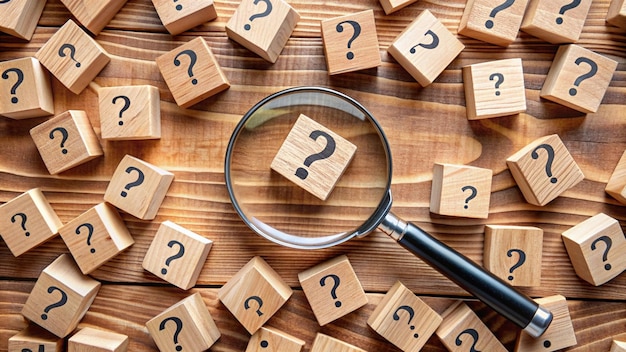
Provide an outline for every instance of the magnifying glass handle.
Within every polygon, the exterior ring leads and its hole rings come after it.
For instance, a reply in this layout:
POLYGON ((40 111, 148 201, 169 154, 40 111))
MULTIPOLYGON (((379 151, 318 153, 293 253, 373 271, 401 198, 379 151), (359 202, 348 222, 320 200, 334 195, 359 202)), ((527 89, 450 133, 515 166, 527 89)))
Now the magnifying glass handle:
POLYGON ((552 314, 529 297, 475 263, 471 260, 433 237, 413 224, 405 222, 389 212, 379 227, 384 232, 394 239, 404 247, 484 303, 514 323, 535 338, 543 334, 552 321, 552 314))

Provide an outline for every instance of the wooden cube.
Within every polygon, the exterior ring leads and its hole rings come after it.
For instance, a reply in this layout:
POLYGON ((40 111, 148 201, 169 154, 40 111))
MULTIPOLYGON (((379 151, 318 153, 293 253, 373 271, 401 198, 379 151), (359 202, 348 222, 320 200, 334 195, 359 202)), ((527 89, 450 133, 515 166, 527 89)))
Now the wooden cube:
POLYGON ((468 120, 473 120, 517 114, 526 110, 526 103, 524 79, 522 60, 518 58, 479 63, 463 67, 463 77, 466 102, 466 109, 468 120))
POLYGON ((405 29, 396 37, 387 50, 413 78, 423 86, 431 84, 459 54, 465 47, 429 10, 425 10, 405 29))
POLYGON ((116 169, 108 186, 105 192, 104 200, 112 204, 118 208, 138 218, 145 220, 151 220, 155 218, 158 211, 174 178, 174 174, 130 155, 126 155, 121 161, 116 169))
POLYGON ((88 0, 60 0, 78 21, 94 35, 98 35, 100 32, 113 18, 125 4, 127 0, 100 0, 95 2, 88 0))
POLYGON ((157 65, 177 104, 183 108, 187 108, 209 97, 229 88, 230 84, 223 73, 210 48, 202 37, 198 37, 169 52, 158 57, 156 60, 157 65))
POLYGON ((617 67, 617 62, 609 58, 574 44, 560 46, 557 52, 540 93, 541 97, 566 106, 584 113, 593 113, 597 111, 617 67))
POLYGON ((46 4, 46 0, 11 0, 0 3, 0 9, 3 15, 0 18, 0 31, 19 38, 21 39, 30 40, 32 36, 46 4))
POLYGON ((458 32, 460 34, 500 46, 507 46, 515 41, 517 37, 528 2, 528 0, 507 1, 497 0, 468 0, 461 21, 458 32))
POLYGON ((249 333, 253 334, 268 320, 272 317, 289 298, 293 294, 292 289, 282 279, 262 258, 258 256, 253 258, 218 291, 218 298, 246 329, 249 333))
POLYGON ((279 173, 288 179, 322 200, 326 200, 334 188, 339 179, 347 168, 356 151, 357 147, 342 137, 308 117, 301 114, 294 125, 271 163, 271 169, 279 173))
POLYGON ((205 238, 170 221, 165 221, 160 226, 144 258, 142 266, 146 270, 160 278, 182 289, 187 290, 195 285, 211 248, 213 242, 205 238))
POLYGON ((89 274, 114 257, 129 247, 134 244, 134 240, 119 214, 115 208, 107 203, 100 203, 69 222, 59 229, 59 233, 67 246, 83 274, 89 274))
POLYGON ((315 316, 320 326, 323 326, 358 309, 368 303, 367 298, 359 280, 351 265, 347 256, 342 255, 308 269, 298 274, 299 281, 315 316))
POLYGON ((312 352, 366 352, 366 351, 357 347, 340 340, 318 332, 310 350, 312 352))
POLYGON ((69 110, 31 129, 30 134, 50 174, 57 174, 84 163, 103 155, 103 151, 96 134, 85 111, 75 110, 69 110))
POLYGON ((375 20, 373 10, 370 9, 360 12, 321 21, 321 30, 327 67, 329 74, 332 75, 372 68, 380 66, 382 61, 380 55, 375 20))
POLYGON ((300 352, 305 343, 306 342, 276 329, 267 327, 261 327, 250 339, 245 352, 300 352))
POLYGON ((70 19, 46 42, 36 54, 36 58, 67 88, 75 94, 81 93, 88 85, 111 60, 104 49, 75 23, 70 19))
POLYGON ((23 330, 8 339, 8 352, 63 352, 64 340, 58 337, 36 325, 30 324, 23 330))
POLYGON ((622 29, 626 30, 626 0, 612 0, 609 9, 607 13, 606 20, 609 24, 619 27, 622 29))
POLYGON ((575 333, 572 323, 567 304, 566 298, 560 295, 553 296, 535 299, 538 304, 545 308, 553 314, 553 319, 550 325, 544 333, 538 338, 534 338, 522 330, 518 336, 515 348, 516 352, 554 351, 563 349, 577 344, 575 333))
POLYGON ((425 303, 399 281, 397 281, 383 298, 372 314, 368 319, 367 324, 387 340, 405 352, 418 352, 423 347, 442 322, 442 318, 425 303))
POLYGON ((61 221, 44 195, 39 188, 35 188, 28 191, 0 206, 0 233, 4 242, 15 257, 20 255, 39 245, 55 236, 62 225, 61 221))
POLYGON ((150 320, 146 324, 146 328, 158 347, 162 351, 204 351, 208 349, 220 338, 221 334, 202 298, 199 292, 180 301, 150 320))
POLYGON ((626 352, 626 341, 623 341, 613 340, 611 346, 611 348, 609 352, 626 352))
POLYGON ((500 278, 508 282, 514 286, 541 286, 541 280, 542 259, 543 239, 543 230, 539 228, 526 226, 486 225, 485 228, 484 251, 484 256, 483 260, 485 268, 500 278))
POLYGON ((53 114, 54 112, 53 96, 50 83, 49 75, 43 68, 37 59, 29 57, 19 59, 0 62, 0 70, 2 79, 0 85, 0 115, 15 119, 20 119, 45 116, 53 114))
POLYGON ((581 33, 592 2, 592 0, 580 0, 576 3, 572 2, 563 4, 555 1, 547 0, 530 0, 527 10, 522 22, 521 27, 523 31, 553 44, 566 43, 572 43, 577 42, 581 33))
POLYGON ((443 320, 436 333, 441 341, 449 351, 457 352, 472 351, 483 351, 504 352, 508 351, 473 311, 464 302, 460 301, 451 306, 442 314, 443 320))
POLYGON ((386 14, 388 15, 405 7, 417 1, 418 0, 379 0, 381 5, 383 8, 386 14))
POLYGON ((457 216, 473 218, 487 218, 489 214, 489 209, 491 192, 493 170, 464 165, 456 165, 440 163, 435 163, 433 169, 433 179, 431 192, 430 211, 437 214, 449 216, 457 216))
POLYGON ((109 331, 102 330, 89 327, 85 327, 68 339, 68 352, 123 352, 127 351, 129 343, 129 336, 109 331))
POLYGON ((168 0, 151 0, 161 21, 169 33, 173 35, 177 35, 187 30, 217 18, 217 14, 213 0, 198 0, 183 2, 168 0))
POLYGON ((611 176, 604 190, 610 195, 622 203, 626 205, 626 150, 620 159, 611 176))
POLYGON ((225 27, 228 37, 240 44, 269 62, 275 63, 300 19, 300 15, 286 2, 282 0, 272 0, 271 2, 267 0, 243 0, 225 27))
POLYGON ((554 134, 537 139, 520 150, 506 160, 507 165, 527 202, 539 206, 545 205, 569 189, 573 187, 584 179, 584 175, 561 140, 558 135, 554 134))
POLYGON ((94 299, 100 287, 99 282, 81 273, 79 269, 69 255, 62 254, 42 271, 22 310, 23 316, 59 337, 65 337, 73 331, 86 313, 94 299))
POLYGON ((129 86, 100 88, 98 92, 99 98, 99 107, 101 127, 101 135, 104 140, 134 140, 157 139, 161 138, 161 120, 160 99, 159 88, 148 85, 142 85, 140 86, 129 86))

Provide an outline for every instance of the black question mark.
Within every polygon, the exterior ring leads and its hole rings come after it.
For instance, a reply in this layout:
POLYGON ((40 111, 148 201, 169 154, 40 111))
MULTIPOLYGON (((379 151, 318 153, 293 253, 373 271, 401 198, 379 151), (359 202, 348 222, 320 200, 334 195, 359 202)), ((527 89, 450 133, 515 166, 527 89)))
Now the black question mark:
POLYGON ((552 173, 551 169, 554 158, 554 150, 551 145, 547 144, 541 144, 534 149, 531 154, 531 157, 536 160, 540 157, 539 156, 537 152, 537 150, 541 149, 545 149, 548 155, 548 159, 546 163, 545 169, 546 173, 547 176, 550 177, 550 182, 554 184, 557 183, 558 179, 556 177, 552 177, 552 173))
POLYGON ((415 55, 416 51, 416 47, 422 47, 426 49, 434 49, 438 47, 439 43, 439 38, 432 30, 428 30, 425 34, 425 36, 430 36, 432 39, 430 43, 426 44, 420 43, 410 48, 410 53, 415 55))
MULTIPOLYGON (((499 12, 504 10, 508 8, 514 4, 515 0, 506 0, 504 3, 494 8, 490 13, 489 17, 494 18, 499 12)), ((491 20, 487 20, 485 23, 485 27, 489 29, 493 28, 494 24, 495 23, 491 20)))
POLYGON ((474 187, 469 185, 461 188, 461 189, 464 194, 467 190, 471 190, 472 194, 468 197, 465 200, 464 210, 469 208, 469 201, 473 199, 477 196, 477 189, 474 187))
POLYGON ((67 303, 67 295, 64 291, 59 288, 55 286, 50 286, 47 290, 47 291, 50 295, 53 291, 59 291, 61 294, 61 299, 58 301, 54 303, 49 305, 44 309, 44 313, 40 316, 42 320, 47 320, 48 318, 47 312, 48 314, 52 309, 63 306, 67 303))
POLYGON ((492 81, 495 79, 493 78, 497 78, 497 80, 494 86, 496 90, 495 95, 498 96, 501 94, 499 90, 497 90, 504 81, 504 77, 503 74, 499 73, 494 73, 489 76, 489 80, 492 81))
POLYGON ((0 4, 2 4, 10 2, 12 0, 0 0, 0 4))
MULTIPOLYGON (((92 224, 88 223, 83 223, 76 228, 75 233, 78 235, 82 234, 81 233, 81 228, 85 227, 88 231, 87 241, 86 242, 88 246, 91 246, 91 238, 93 234, 94 230, 94 228, 92 224)), ((92 254, 96 252, 95 248, 91 248, 90 251, 92 254)))
MULTIPOLYGON (((252 16, 248 18, 251 23, 254 19, 268 16, 272 11, 273 10, 273 6, 270 0, 254 0, 254 5, 258 5, 257 4, 262 1, 266 4, 266 9, 265 11, 261 13, 255 14, 252 16)), ((251 28, 251 24, 245 24, 244 27, 245 30, 250 30, 251 28)))
POLYGON ((457 336, 455 342, 456 346, 461 346, 462 342, 463 341, 459 338, 463 335, 466 334, 471 336, 473 340, 473 344, 471 345, 470 350, 469 352, 482 352, 480 351, 475 349, 475 347, 478 341, 479 337, 479 336, 478 332, 474 329, 468 328, 463 331, 458 335, 457 336))
MULTIPOLYGON (((177 5, 175 6, 177 7, 175 7, 177 11, 181 11, 183 8, 183 6, 179 4, 177 5)), ((178 2, 178 0, 173 0, 173 2, 178 2)))
MULTIPOLYGON (((38 352, 45 352, 45 346, 43 345, 39 345, 38 348, 38 352)), ((21 352, 33 352, 32 350, 27 348, 23 348, 21 352)))
MULTIPOLYGON (((360 35, 361 31, 361 27, 359 23, 355 21, 350 20, 346 20, 341 22, 336 25, 336 30, 338 33, 342 33, 344 29, 343 24, 346 23, 350 24, 353 28, 354 32, 347 44, 347 48, 350 49, 351 47, 352 42, 360 35)), ((354 53, 350 50, 346 55, 346 56, 348 60, 352 60, 354 57, 354 53)))
MULTIPOLYGON (((144 181, 145 177, 143 172, 139 169, 135 167, 131 166, 124 171, 129 174, 134 171, 136 171, 138 175, 136 180, 127 184, 126 183, 125 189, 129 191, 133 187, 135 187, 141 185, 144 181)), ((129 194, 125 191, 122 191, 121 194, 122 197, 125 197, 129 194)))
MULTIPOLYGON (((121 119, 124 112, 129 108, 131 103, 130 99, 126 96, 122 95, 118 96, 117 96, 112 99, 112 104, 116 105, 116 101, 120 99, 124 100, 124 105, 120 111, 119 112, 119 118, 121 119)), ((124 122, 120 120, 118 123, 119 126, 123 126, 124 122)))
POLYGON ((336 291, 340 284, 340 279, 337 275, 331 274, 325 276, 320 279, 320 286, 324 287, 326 285, 326 281, 328 278, 332 278, 334 283, 332 288, 331 291, 331 297, 336 300, 335 305, 337 308, 341 307, 342 303, 341 301, 337 300, 337 296, 336 291))
MULTIPOLYGON (((516 269, 525 263, 526 259, 526 255, 524 251, 519 249, 511 249, 507 251, 507 255, 510 259, 512 257, 514 252, 519 254, 519 258, 515 265, 514 265, 509 269, 509 273, 512 274, 515 269, 516 269)), ((511 281, 515 278, 511 275, 507 277, 509 281, 511 281)))
MULTIPOLYGON (((187 70, 188 74, 190 78, 194 77, 193 69, 195 65, 197 60, 197 56, 195 52, 192 50, 183 50, 175 56, 174 61, 173 60, 174 65, 178 67, 182 64, 179 58, 182 55, 187 55, 190 59, 190 63, 187 70)), ((193 78, 191 81, 192 84, 195 85, 198 83, 197 79, 193 78)))
MULTIPOLYGON (((601 236, 592 242, 591 246, 591 250, 596 250, 596 243, 600 241, 604 241, 606 245, 606 247, 603 253, 603 262, 606 262, 608 259, 608 253, 610 249, 612 246, 612 240, 610 237, 606 236, 601 236)), ((606 271, 611 270, 611 264, 605 264, 604 267, 606 271)))
MULTIPOLYGON (((593 77, 598 71, 598 67, 596 63, 592 60, 588 58, 584 57, 580 57, 575 60, 575 65, 579 65, 584 62, 590 66, 590 70, 586 73, 577 77, 573 85, 577 87, 582 83, 583 80, 593 77)), ((575 96, 577 93, 577 89, 572 87, 569 91, 570 96, 575 96)))
POLYGON ((257 308, 256 312, 258 316, 262 316, 263 315, 263 311, 262 313, 261 309, 264 303, 262 299, 260 297, 256 296, 249 296, 244 302, 244 308, 247 310, 251 308, 250 304, 250 301, 256 301, 258 305, 258 310, 257 308))
MULTIPOLYGON (((580 5, 581 1, 582 0, 574 0, 570 3, 565 5, 560 8, 559 13, 560 15, 564 15, 566 11, 573 9, 580 5)), ((563 23, 563 19, 562 17, 558 17, 556 20, 556 23, 560 25, 561 24, 563 23)))
POLYGON ((16 217, 20 217, 21 219, 21 228, 25 231, 25 236, 28 237, 30 236, 30 232, 28 232, 25 226, 27 219, 27 218, 26 214, 22 213, 15 213, 11 218, 11 222, 14 223, 16 222, 16 217))
POLYGON ((176 348, 175 346, 176 351, 180 351, 184 348, 178 344, 178 337, 183 327, 183 322, 177 317, 168 317, 161 322, 159 327, 159 331, 163 331, 165 328, 166 323, 169 321, 173 321, 176 325, 176 329, 174 334, 173 335, 173 341, 176 346, 176 348))
POLYGON ((58 54, 62 58, 67 56, 66 52, 65 54, 66 49, 69 50, 71 60, 75 62, 75 67, 79 68, 80 66, 81 68, 81 63, 76 60, 75 57, 76 50, 74 46, 71 44, 64 43, 59 49, 58 54))
MULTIPOLYGON (((10 92, 12 95, 16 95, 16 91, 18 87, 22 84, 24 78, 24 74, 23 73, 20 69, 16 68, 9 68, 2 73, 2 78, 5 79, 9 79, 9 77, 8 73, 11 72, 15 73, 17 76, 17 80, 15 84, 11 88, 10 92)), ((13 104, 17 104, 19 100, 19 99, 15 96, 10 99, 13 104)))
MULTIPOLYGON (((414 325, 410 325, 411 322, 414 317, 415 313, 412 307, 406 305, 402 305, 395 310, 393 314, 393 320, 398 321, 400 320, 400 317, 398 313, 401 309, 405 311, 409 314, 409 318, 407 324, 408 324, 411 331, 415 330, 416 327, 414 325)), ((413 337, 415 338, 419 338, 419 334, 414 332, 413 337)))
MULTIPOLYGON (((180 258, 184 255, 185 249, 184 245, 176 240, 172 240, 168 242, 167 246, 171 248, 173 248, 174 244, 179 246, 179 250, 176 254, 171 256, 166 259, 165 264, 167 266, 169 266, 172 261, 176 259, 180 258)), ((161 272, 163 275, 167 274, 167 269, 162 267, 161 272)))
POLYGON ((62 127, 57 127, 52 130, 49 135, 49 138, 53 140, 54 138, 55 140, 55 132, 58 131, 60 132, 62 136, 62 140, 60 144, 61 150, 63 154, 67 154, 68 150, 64 148, 66 142, 68 138, 68 133, 66 129, 62 127))
MULTIPOLYGON (((316 161, 325 159, 330 157, 334 152, 336 147, 336 143, 333 137, 327 133, 319 130, 315 130, 310 133, 309 137, 314 140, 321 136, 326 140, 326 145, 324 149, 320 152, 309 156, 305 159, 304 164, 305 166, 310 167, 311 164, 316 161)), ((303 180, 307 178, 308 174, 307 170, 303 168, 298 168, 294 174, 303 180)))

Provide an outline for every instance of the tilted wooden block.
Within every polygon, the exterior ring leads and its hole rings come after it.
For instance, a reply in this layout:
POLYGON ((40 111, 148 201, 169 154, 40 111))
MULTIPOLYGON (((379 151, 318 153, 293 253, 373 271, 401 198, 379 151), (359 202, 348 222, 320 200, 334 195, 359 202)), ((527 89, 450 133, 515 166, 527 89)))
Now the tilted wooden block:
POLYGON ((276 329, 267 327, 261 327, 250 339, 245 352, 300 352, 305 343, 306 342, 276 329))
POLYGON ((129 336, 114 332, 91 328, 92 327, 85 327, 68 339, 68 352, 123 352, 127 351, 129 343, 129 336))
POLYGON ((608 352, 626 352, 626 341, 622 341, 614 340, 612 341, 611 350, 608 352))
POLYGON ((132 140, 159 139, 161 136, 161 120, 160 99, 159 88, 148 85, 142 85, 140 86, 127 86, 102 88, 98 90, 101 128, 101 135, 103 139, 112 140, 132 140))
POLYGON ((433 169, 433 179, 431 191, 430 211, 437 214, 449 216, 457 216, 475 218, 487 218, 489 214, 489 209, 491 192, 493 170, 464 165, 456 165, 439 163, 435 163, 433 169))
POLYGON ((388 15, 405 7, 417 1, 418 0, 380 0, 380 3, 384 10, 387 15, 388 15))
POLYGON ((604 190, 610 195, 622 203, 626 205, 626 150, 620 159, 611 176, 604 190))
POLYGON ((606 20, 609 24, 619 27, 622 29, 626 30, 626 0, 612 0, 609 9, 607 13, 606 20))
POLYGON ((2 81, 0 81, 0 115, 15 119, 22 119, 36 117, 47 116, 54 113, 54 109, 53 96, 49 76, 37 59, 30 57, 0 62, 0 69, 2 81))
POLYGON ((457 33, 500 46, 507 46, 514 42, 517 37, 528 2, 528 0, 507 1, 497 0, 469 0, 466 5, 457 33))
POLYGON ((8 339, 8 352, 63 352, 64 340, 58 337, 44 329, 34 324, 29 324, 27 328, 21 331, 8 339))
POLYGON ((97 1, 85 0, 61 0, 61 1, 78 21, 93 34, 97 35, 113 18, 125 4, 128 0, 101 0, 97 1))
POLYGON ((0 17, 0 31, 19 38, 27 40, 31 39, 47 0, 11 0, 0 3, 0 12, 3 14, 0 17))
POLYGON ((592 2, 592 0, 580 0, 575 3, 559 3, 558 1, 544 0, 530 0, 520 28, 525 32, 554 44, 565 43, 572 43, 577 42, 581 33, 592 2))
POLYGON ((217 14, 213 0, 197 0, 184 2, 176 0, 151 0, 161 21, 170 34, 177 35, 187 30, 217 18, 217 14))
POLYGON ((352 345, 340 340, 321 333, 317 333, 314 341, 311 348, 311 352, 367 352, 362 349, 352 345))
POLYGON ((515 352, 529 352, 544 351, 549 352, 563 349, 577 344, 575 333, 572 323, 567 304, 566 298, 560 295, 553 296, 535 299, 538 304, 545 308, 553 314, 553 319, 550 325, 544 333, 539 338, 535 338, 522 331, 518 336, 515 348, 515 352))

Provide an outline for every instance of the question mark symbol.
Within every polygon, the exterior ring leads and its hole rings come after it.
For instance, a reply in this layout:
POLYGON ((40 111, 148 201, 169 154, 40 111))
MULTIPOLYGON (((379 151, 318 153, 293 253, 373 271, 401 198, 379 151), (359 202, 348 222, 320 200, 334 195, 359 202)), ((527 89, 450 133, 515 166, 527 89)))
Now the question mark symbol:
MULTIPOLYGON (((183 50, 175 56, 173 63, 177 67, 181 65, 181 61, 178 59, 181 55, 185 55, 189 56, 190 60, 190 63, 187 70, 188 74, 188 75, 191 79, 194 75, 193 70, 192 70, 195 65, 197 60, 197 56, 195 52, 192 50, 183 50)), ((198 83, 197 79, 193 78, 191 82, 194 86, 198 83)))
POLYGON ((439 38, 432 30, 428 30, 425 34, 425 36, 430 36, 432 39, 430 43, 426 44, 420 43, 410 48, 410 53, 415 55, 416 51, 416 47, 422 47, 426 49, 434 49, 438 47, 439 43, 439 38))
MULTIPOLYGON (((38 352, 45 352, 45 346, 40 344, 38 347, 38 352)), ((23 348, 21 352, 33 352, 32 350, 27 348, 23 348)))
MULTIPOLYGON (((249 18, 249 20, 251 23, 254 19, 268 16, 272 11, 273 7, 272 3, 268 0, 254 0, 254 5, 258 5, 257 4, 262 1, 266 4, 266 9, 264 12, 257 14, 254 15, 249 18)), ((244 27, 245 30, 250 30, 251 28, 251 24, 245 24, 244 27)))
POLYGON ((473 199, 477 196, 477 190, 475 187, 471 186, 468 185, 461 188, 461 189, 464 194, 467 190, 471 190, 472 194, 468 197, 465 200, 465 202, 464 209, 468 209, 469 205, 469 201, 473 199))
MULTIPOLYGON (((129 98, 127 96, 119 95, 121 96, 117 96, 112 99, 112 104, 114 104, 115 105, 117 100, 122 99, 124 100, 124 105, 120 111, 119 112, 119 118, 121 119, 124 112, 129 108, 131 103, 129 98)), ((118 123, 121 127, 124 123, 123 121, 119 121, 118 123)))
MULTIPOLYGON (((601 236, 592 242, 591 246, 591 250, 596 250, 596 243, 600 241, 601 241, 605 242, 606 246, 606 247, 603 253, 602 262, 606 262, 608 258, 608 253, 610 249, 612 246, 612 240, 610 237, 606 236, 601 236)), ((605 270, 611 270, 612 266, 608 263, 604 265, 605 270)))
POLYGON ((12 0, 0 0, 0 4, 2 4, 10 2, 12 0))
MULTIPOLYGON (((15 84, 11 88, 10 92, 12 95, 16 95, 16 91, 18 87, 22 84, 24 76, 23 72, 20 69, 16 68, 9 68, 2 73, 2 78, 5 79, 9 79, 9 77, 8 73, 10 72, 14 72, 17 76, 17 80, 15 84)), ((13 97, 12 96, 11 101, 13 104, 17 104, 19 100, 18 99, 17 97, 13 97)))
MULTIPOLYGON (((409 318, 407 324, 411 326, 409 326, 410 330, 415 330, 415 326, 410 324, 415 314, 414 310, 409 306, 405 305, 398 307, 394 312, 392 318, 393 316, 393 320, 398 321, 400 320, 400 317, 398 313, 401 309, 405 311, 409 314, 409 318)), ((419 335, 420 334, 417 333, 413 334, 414 339, 415 338, 419 338, 419 335)))
MULTIPOLYGON (((508 8, 514 4, 515 0, 506 0, 504 3, 494 8, 490 13, 489 17, 496 19, 495 18, 495 17, 499 12, 504 10, 508 8)), ((491 20, 487 20, 485 23, 485 27, 489 29, 493 28, 494 24, 495 23, 491 20)))
POLYGON ((67 303, 67 295, 64 291, 59 288, 55 286, 50 286, 46 291, 50 294, 55 291, 59 291, 61 294, 61 299, 57 302, 49 305, 44 309, 44 313, 40 316, 42 320, 47 320, 48 318, 47 312, 48 314, 52 309, 63 306, 67 303))
MULTIPOLYGON (((354 32, 347 44, 347 48, 350 49, 351 47, 352 42, 360 35, 361 31, 361 27, 359 23, 355 21, 350 20, 346 20, 341 22, 336 25, 336 30, 338 33, 342 33, 344 29, 343 24, 346 23, 350 24, 353 28, 354 32)), ((346 55, 346 56, 348 60, 352 60, 354 57, 354 53, 350 50, 346 55)))
MULTIPOLYGON (((518 254, 519 258, 515 265, 514 265, 510 268, 509 273, 512 274, 514 270, 518 268, 525 263, 526 259, 526 255, 524 251, 519 249, 511 249, 507 251, 507 255, 510 259, 512 257, 514 252, 518 254)), ((509 281, 511 281, 515 278, 511 275, 507 277, 509 281)))
POLYGON ((23 213, 15 213, 11 218, 11 222, 14 223, 16 222, 16 217, 20 217, 21 219, 21 228, 25 231, 25 236, 28 237, 30 236, 30 232, 27 231, 25 227, 26 222, 27 220, 27 216, 23 213))
POLYGON ((479 337, 479 336, 478 332, 474 329, 468 328, 461 332, 456 338, 455 343, 458 347, 462 345, 462 340, 459 338, 463 335, 466 334, 471 336, 473 341, 469 352, 482 352, 480 351, 475 349, 475 347, 478 341, 479 337))
POLYGON ((260 297, 256 296, 249 296, 244 302, 244 308, 247 310, 251 308, 250 304, 250 301, 256 301, 258 305, 258 310, 257 308, 256 312, 259 317, 263 315, 263 311, 262 313, 261 308, 263 305, 263 301, 260 297))
MULTIPOLYGON (((169 266, 172 261, 176 259, 180 258, 184 255, 185 249, 184 245, 181 243, 175 240, 171 240, 167 245, 168 247, 173 248, 174 245, 178 245, 179 249, 177 253, 176 254, 171 256, 166 259, 165 264, 167 266, 169 266)), ((166 268, 162 268, 161 272, 163 275, 167 274, 167 270, 166 268)))
MULTIPOLYGON (((81 228, 85 227, 88 231, 87 241, 86 242, 88 246, 91 246, 91 238, 93 234, 94 230, 94 228, 92 224, 88 223, 85 223, 78 226, 75 231, 76 234, 79 235, 81 234, 81 228)), ((90 251, 93 254, 96 250, 93 248, 91 248, 90 251)))
POLYGON ((62 153, 67 155, 68 151, 68 150, 64 148, 65 142, 67 141, 68 137, 68 133, 66 129, 61 127, 57 127, 52 130, 49 135, 49 138, 53 140, 54 138, 55 140, 55 132, 58 131, 60 132, 62 136, 62 140, 60 146, 62 149, 62 153))
MULTIPOLYGON (((304 164, 305 166, 310 167, 313 162, 329 158, 334 152, 336 147, 336 143, 333 137, 327 133, 319 130, 315 130, 310 133, 309 137, 315 141, 321 136, 326 140, 326 145, 324 149, 320 152, 309 156, 305 159, 304 164)), ((303 168, 298 168, 294 174, 303 180, 307 178, 308 174, 307 170, 303 168)))
POLYGON ((489 80, 492 81, 495 79, 493 78, 497 78, 497 80, 495 84, 495 88, 496 90, 495 95, 498 96, 500 95, 500 91, 497 90, 504 81, 504 77, 503 74, 499 73, 494 73, 489 76, 489 80))
MULTIPOLYGON (((135 167, 131 166, 124 171, 129 174, 134 171, 136 171, 138 175, 136 180, 127 184, 124 188, 129 191, 132 187, 135 187, 141 185, 144 181, 144 177, 145 179, 144 173, 139 169, 135 167)), ((126 197, 128 195, 126 191, 122 191, 121 194, 122 197, 126 197)))
POLYGON ((74 46, 66 43, 62 45, 59 49, 58 54, 62 58, 67 56, 66 52, 65 54, 66 49, 69 50, 71 60, 75 62, 75 66, 78 68, 81 67, 81 63, 76 60, 74 56, 75 56, 75 54, 76 50, 74 46))
POLYGON ((546 174, 550 178, 550 182, 554 184, 557 183, 558 179, 556 177, 552 177, 552 173, 551 169, 554 158, 554 151, 552 147, 548 144, 542 144, 538 146, 532 151, 531 156, 535 160, 539 158, 539 154, 538 156, 537 150, 541 149, 545 149, 548 155, 548 159, 545 166, 546 174))
MULTIPOLYGON (((598 67, 596 63, 590 59, 585 57, 580 57, 575 60, 575 65, 579 65, 583 62, 587 63, 590 66, 590 70, 586 73, 578 77, 577 78, 574 83, 574 86, 578 87, 582 82, 584 80, 592 77, 598 72, 598 67)), ((575 96, 577 93, 577 89, 572 87, 569 91, 570 96, 575 96)))
MULTIPOLYGON (((570 3, 565 5, 560 8, 559 13, 560 15, 564 15, 566 11, 573 9, 580 5, 581 1, 582 0, 574 0, 570 3)), ((556 20, 556 23, 560 25, 561 24, 563 23, 563 19, 562 17, 558 17, 556 20)))
MULTIPOLYGON (((181 11, 183 8, 183 6, 179 4, 177 5, 175 6, 177 7, 175 7, 177 11, 181 11)), ((174 3, 175 1, 175 3, 179 1, 177 0, 173 0, 174 3)))
POLYGON ((331 277, 334 283, 330 293, 331 293, 331 297, 336 300, 335 305, 337 308, 341 307, 342 303, 341 301, 337 300, 337 296, 336 291, 340 284, 340 279, 337 275, 331 274, 325 276, 320 279, 320 286, 323 287, 326 285, 326 280, 331 277))
POLYGON ((165 329, 167 321, 172 321, 176 324, 176 329, 173 335, 173 341, 176 346, 176 348, 175 346, 176 351, 180 351, 184 348, 178 344, 178 337, 183 327, 183 323, 182 323, 181 319, 180 319, 176 317, 168 317, 161 322, 159 327, 159 331, 163 331, 165 329))

